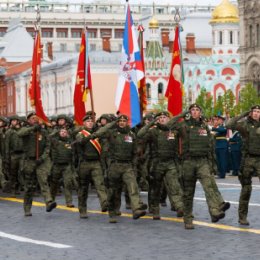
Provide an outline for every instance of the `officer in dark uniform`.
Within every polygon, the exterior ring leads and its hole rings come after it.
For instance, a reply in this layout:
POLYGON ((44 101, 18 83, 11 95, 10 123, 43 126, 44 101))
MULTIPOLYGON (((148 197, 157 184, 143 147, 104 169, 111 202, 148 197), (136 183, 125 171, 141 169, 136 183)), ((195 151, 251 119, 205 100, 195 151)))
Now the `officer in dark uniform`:
POLYGON ((238 176, 238 175, 240 168, 241 160, 242 152, 241 154, 242 141, 241 134, 237 131, 235 131, 232 136, 229 140, 229 146, 231 158, 232 166, 232 176, 238 176))
POLYGON ((218 118, 217 127, 212 127, 212 132, 215 132, 215 152, 217 161, 218 171, 218 178, 225 178, 226 172, 227 172, 228 160, 228 142, 226 137, 227 133, 227 129, 224 125, 225 118, 219 115, 216 117, 218 118))

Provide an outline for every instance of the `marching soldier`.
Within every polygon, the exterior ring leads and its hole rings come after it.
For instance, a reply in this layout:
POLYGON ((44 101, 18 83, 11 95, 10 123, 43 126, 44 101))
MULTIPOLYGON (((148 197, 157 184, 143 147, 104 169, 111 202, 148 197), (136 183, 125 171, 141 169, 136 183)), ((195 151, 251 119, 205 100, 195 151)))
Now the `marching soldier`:
POLYGON ((193 202, 197 180, 199 180, 204 190, 211 217, 213 222, 216 222, 225 217, 224 211, 228 209, 230 205, 228 202, 223 204, 223 200, 220 200, 220 194, 214 179, 211 174, 211 166, 212 154, 210 130, 201 117, 201 108, 197 104, 193 104, 189 107, 190 117, 179 123, 176 123, 178 119, 185 116, 188 112, 185 112, 174 118, 167 125, 174 127, 178 132, 182 140, 182 175, 183 191, 184 213, 184 219, 185 229, 194 229, 192 209, 193 209, 193 202))
POLYGON ((167 127, 166 125, 169 121, 169 112, 161 112, 157 114, 157 118, 145 126, 139 131, 137 136, 140 138, 144 138, 150 143, 151 151, 151 161, 153 166, 150 174, 153 179, 151 183, 152 186, 151 191, 151 200, 153 216, 154 220, 160 220, 160 207, 159 209, 160 200, 161 188, 164 182, 165 182, 168 188, 168 195, 174 203, 176 208, 178 217, 182 217, 183 213, 182 190, 179 182, 178 159, 178 139, 176 133, 173 129, 167 127), (155 127, 151 128, 152 125, 154 125, 156 120, 159 120, 155 127))
POLYGON ((130 198, 131 207, 133 212, 133 219, 137 219, 146 214, 146 211, 141 209, 143 207, 140 203, 139 192, 135 174, 136 162, 136 139, 135 135, 131 130, 128 124, 128 117, 125 115, 120 115, 116 121, 108 124, 100 129, 89 137, 92 138, 106 138, 108 142, 110 157, 110 163, 108 175, 109 186, 108 191, 108 195, 109 223, 116 223, 117 219, 118 211, 119 211, 118 206, 120 203, 122 187, 123 183, 125 184, 130 198))
POLYGON ((76 137, 77 143, 77 151, 79 159, 78 174, 79 185, 78 194, 78 205, 80 216, 80 218, 87 218, 87 202, 89 185, 91 180, 93 181, 100 201, 102 213, 107 211, 107 196, 104 184, 104 177, 102 171, 100 160, 101 147, 99 141, 96 139, 91 140, 87 138, 93 133, 94 123, 93 116, 89 114, 83 118, 84 129, 78 133, 76 137))
POLYGON ((56 202, 52 200, 49 186, 47 181, 50 169, 49 158, 49 142, 46 130, 42 128, 39 122, 38 118, 35 113, 30 113, 27 117, 28 125, 21 128, 17 134, 23 139, 24 155, 25 160, 24 163, 23 171, 25 189, 24 196, 24 208, 25 216, 32 216, 31 210, 34 192, 36 187, 36 182, 38 181, 40 188, 46 204, 46 211, 49 212, 53 210, 56 206, 56 202))
POLYGON ((65 127, 59 130, 59 137, 51 137, 51 141, 52 167, 51 180, 50 185, 52 197, 54 201, 60 186, 60 179, 63 178, 64 188, 64 192, 66 204, 67 207, 72 208, 75 206, 72 203, 72 192, 74 184, 75 184, 74 167, 72 144, 72 140, 68 133, 68 131, 65 127))
POLYGON ((22 183, 21 179, 21 170, 23 162, 23 143, 22 138, 17 135, 19 134, 17 134, 21 127, 20 122, 20 118, 17 116, 14 116, 10 117, 10 127, 7 131, 6 133, 5 146, 5 150, 6 158, 10 167, 9 178, 11 185, 11 192, 12 192, 14 196, 20 193, 19 191, 19 187, 22 183))
POLYGON ((251 110, 229 120, 226 125, 230 129, 239 131, 244 140, 242 150, 241 173, 238 178, 241 184, 241 190, 239 202, 239 207, 238 211, 239 217, 239 223, 242 225, 249 225, 249 221, 247 220, 249 200, 250 200, 252 189, 252 176, 255 171, 260 179, 260 105, 256 105, 251 108, 251 110), (240 120, 246 116, 246 120, 240 121, 240 120))

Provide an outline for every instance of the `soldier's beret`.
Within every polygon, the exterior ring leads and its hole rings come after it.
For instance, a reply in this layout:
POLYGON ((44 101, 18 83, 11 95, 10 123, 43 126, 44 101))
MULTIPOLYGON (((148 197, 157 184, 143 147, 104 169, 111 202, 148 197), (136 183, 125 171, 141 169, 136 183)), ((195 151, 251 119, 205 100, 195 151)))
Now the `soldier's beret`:
POLYGON ((67 115, 63 114, 59 114, 57 117, 57 121, 60 119, 65 119, 67 122, 68 118, 67 115))
POLYGON ((92 119, 93 121, 93 116, 89 114, 88 114, 84 116, 82 120, 83 120, 83 122, 89 119, 92 119))
POLYGON ((21 121, 20 117, 17 115, 12 115, 14 116, 10 116, 9 119, 10 121, 15 120, 21 121))
POLYGON ((148 114, 146 114, 143 118, 143 120, 147 120, 145 119, 152 120, 154 118, 154 114, 150 113, 148 114))
POLYGON ((202 110, 200 106, 198 104, 194 103, 195 104, 191 104, 189 108, 190 111, 192 108, 200 108, 198 109, 202 110))
POLYGON ((251 110, 256 109, 260 109, 260 105, 255 105, 251 107, 251 110))
POLYGON ((26 120, 31 119, 29 118, 36 115, 36 113, 34 112, 32 112, 28 114, 26 118, 28 119, 26 120))
POLYGON ((128 120, 128 116, 123 114, 122 114, 118 116, 118 120, 123 119, 128 120))
POLYGON ((169 115, 170 117, 169 112, 165 111, 160 111, 162 112, 158 112, 155 117, 158 117, 163 115, 169 117, 169 115))

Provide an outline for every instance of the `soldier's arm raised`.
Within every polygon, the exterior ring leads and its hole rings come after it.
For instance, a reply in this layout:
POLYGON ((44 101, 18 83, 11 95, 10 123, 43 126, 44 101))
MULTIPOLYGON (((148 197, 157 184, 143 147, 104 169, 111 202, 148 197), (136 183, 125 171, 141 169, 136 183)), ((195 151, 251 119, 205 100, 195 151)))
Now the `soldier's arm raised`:
POLYGON ((189 111, 185 111, 183 112, 178 115, 174 117, 166 124, 168 128, 172 129, 176 123, 177 123, 180 118, 184 118, 188 112, 189 111))
POLYGON ((238 121, 245 117, 249 115, 250 112, 248 111, 236 117, 234 117, 230 119, 226 122, 226 128, 228 128, 234 130, 243 131, 243 127, 239 124, 238 125, 238 121))
POLYGON ((91 139, 100 138, 104 137, 107 134, 108 130, 112 128, 116 125, 117 121, 113 121, 102 127, 98 130, 92 134, 90 136, 91 139))
POLYGON ((157 120, 158 119, 155 119, 153 120, 143 127, 141 128, 137 134, 137 137, 140 138, 144 137, 148 132, 149 129, 154 125, 157 120))
POLYGON ((40 125, 36 125, 34 126, 26 127, 22 127, 17 133, 19 137, 22 137, 27 136, 36 131, 40 129, 40 125))

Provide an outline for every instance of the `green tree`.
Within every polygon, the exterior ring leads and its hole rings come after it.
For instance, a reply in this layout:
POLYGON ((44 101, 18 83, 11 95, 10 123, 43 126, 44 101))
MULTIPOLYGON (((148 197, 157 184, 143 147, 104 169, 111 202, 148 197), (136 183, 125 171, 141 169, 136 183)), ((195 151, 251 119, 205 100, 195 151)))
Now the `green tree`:
POLYGON ((214 115, 224 115, 224 97, 220 95, 220 97, 219 95, 214 106, 214 115))
POLYGON ((210 117, 212 116, 212 110, 213 98, 211 94, 207 92, 205 88, 201 88, 200 94, 198 96, 196 100, 196 104, 197 104, 202 108, 203 112, 204 115, 209 118, 210 117))
POLYGON ((245 87, 241 89, 240 94, 240 98, 236 111, 238 114, 241 113, 248 111, 252 106, 256 104, 260 104, 260 98, 258 95, 257 91, 253 85, 251 84, 253 83, 248 83, 245 87))
POLYGON ((153 104, 152 107, 153 112, 157 113, 158 112, 163 111, 167 111, 167 105, 168 103, 166 99, 164 98, 160 98, 162 99, 159 99, 157 104, 153 104))
POLYGON ((235 96, 232 91, 232 89, 231 91, 230 89, 226 91, 223 97, 223 114, 228 115, 226 114, 230 114, 232 116, 236 115, 235 114, 235 96))

